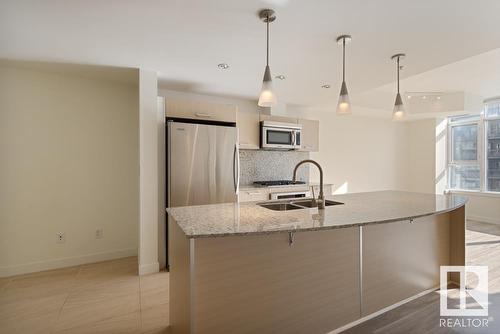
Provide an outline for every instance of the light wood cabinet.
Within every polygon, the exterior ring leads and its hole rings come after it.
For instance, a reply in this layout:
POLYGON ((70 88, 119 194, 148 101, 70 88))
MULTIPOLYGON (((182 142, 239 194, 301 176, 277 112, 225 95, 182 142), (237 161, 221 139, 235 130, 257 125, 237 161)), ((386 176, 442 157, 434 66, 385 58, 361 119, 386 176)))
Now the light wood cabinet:
POLYGON ((262 189, 248 190, 240 190, 238 197, 238 201, 241 202, 262 201, 270 200, 269 199, 269 190, 266 188, 262 189))
MULTIPOLYGON (((315 198, 318 198, 320 186, 317 184, 312 185, 306 185, 300 186, 296 185, 292 186, 274 187, 261 187, 263 188, 255 187, 256 188, 248 187, 243 187, 240 191, 238 197, 238 202, 265 201, 270 200, 272 194, 287 193, 295 192, 310 191, 314 188, 314 194, 315 198)), ((324 195, 328 196, 332 195, 333 187, 331 184, 324 184, 324 195)), ((312 191, 310 195, 312 196, 312 191)))
POLYGON ((219 121, 236 123, 237 106, 228 104, 209 103, 202 101, 194 101, 182 100, 166 98, 165 105, 166 103, 166 116, 170 117, 182 118, 219 121))
POLYGON ((254 149, 256 150, 260 148, 260 141, 259 114, 256 112, 245 112, 237 111, 237 125, 239 132, 239 145, 240 149, 254 149))
POLYGON ((319 151, 319 121, 315 120, 299 119, 297 123, 302 125, 301 138, 301 146, 300 151, 305 151, 314 152, 319 151))
POLYGON ((297 118, 288 117, 284 116, 278 116, 266 114, 262 114, 261 112, 260 117, 260 121, 272 121, 276 122, 293 123, 297 124, 297 118))

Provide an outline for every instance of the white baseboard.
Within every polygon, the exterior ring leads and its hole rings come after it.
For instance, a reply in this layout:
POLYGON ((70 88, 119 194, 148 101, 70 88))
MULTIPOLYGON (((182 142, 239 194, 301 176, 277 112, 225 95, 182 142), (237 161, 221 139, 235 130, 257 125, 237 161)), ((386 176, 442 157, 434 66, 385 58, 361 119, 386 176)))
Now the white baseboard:
POLYGON ((403 300, 399 302, 382 309, 378 311, 361 318, 355 321, 345 325, 332 331, 326 334, 337 334, 342 332, 348 329, 374 318, 380 315, 396 308, 402 305, 421 297, 434 291, 440 288, 436 287, 431 289, 426 290, 418 294, 403 300))
POLYGON ((494 218, 483 216, 469 215, 468 214, 466 218, 469 220, 487 223, 494 224, 500 224, 500 219, 498 218, 494 218))
POLYGON ((115 250, 107 252, 90 254, 74 257, 61 258, 57 259, 42 261, 28 263, 19 265, 0 267, 0 277, 8 277, 17 275, 30 273, 56 269, 84 264, 104 261, 137 255, 137 249, 129 249, 115 250))
POLYGON ((159 262, 153 262, 155 263, 147 264, 140 264, 139 267, 139 275, 145 275, 159 272, 159 268, 160 268, 159 262))

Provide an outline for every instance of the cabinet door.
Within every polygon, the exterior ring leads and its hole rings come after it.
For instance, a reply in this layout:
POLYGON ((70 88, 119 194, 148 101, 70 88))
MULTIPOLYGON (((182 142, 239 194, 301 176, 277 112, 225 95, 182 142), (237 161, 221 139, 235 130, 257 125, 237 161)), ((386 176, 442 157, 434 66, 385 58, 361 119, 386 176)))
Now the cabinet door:
POLYGON ((211 103, 200 101, 191 101, 166 98, 166 116, 169 117, 183 118, 218 121, 231 122, 236 122, 236 117, 237 107, 234 105, 211 103))
POLYGON ((297 118, 288 117, 284 116, 279 116, 264 114, 261 113, 260 116, 260 121, 272 121, 276 122, 293 123, 297 124, 297 118))
POLYGON ((299 119, 298 123, 302 125, 301 140, 301 147, 300 151, 307 151, 314 152, 319 150, 319 121, 315 120, 299 119))
POLYGON ((237 116, 237 126, 239 130, 239 145, 240 149, 259 149, 260 145, 260 137, 259 122, 259 114, 256 112, 244 112, 238 111, 237 116))

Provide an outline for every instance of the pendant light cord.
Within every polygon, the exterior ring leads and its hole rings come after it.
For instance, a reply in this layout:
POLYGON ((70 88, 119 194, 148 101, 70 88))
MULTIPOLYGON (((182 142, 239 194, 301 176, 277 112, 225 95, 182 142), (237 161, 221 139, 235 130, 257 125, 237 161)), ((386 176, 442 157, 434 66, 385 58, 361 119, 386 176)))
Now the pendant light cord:
POLYGON ((399 95, 400 91, 400 72, 399 74, 400 68, 400 57, 397 57, 397 91, 399 95))
POLYGON ((269 15, 267 15, 266 23, 267 29, 267 37, 266 42, 267 40, 266 47, 266 66, 269 66, 269 15))
POLYGON ((345 82, 345 36, 343 39, 343 82, 345 82))

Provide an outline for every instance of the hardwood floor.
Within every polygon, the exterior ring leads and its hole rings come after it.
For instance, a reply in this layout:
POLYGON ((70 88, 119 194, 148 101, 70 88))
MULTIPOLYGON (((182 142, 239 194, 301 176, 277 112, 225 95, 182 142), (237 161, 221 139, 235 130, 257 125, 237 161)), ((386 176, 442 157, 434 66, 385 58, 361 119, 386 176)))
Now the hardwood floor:
MULTIPOLYGON (((137 276, 137 257, 123 259, 14 277, 0 280, 0 333, 18 333, 22 334, 39 333, 116 333, 168 333, 168 309, 169 305, 168 284, 168 273, 160 273, 141 277, 137 276)), ((431 293, 348 330, 343 333, 371 333, 500 333, 500 225, 493 225, 468 221, 466 238, 467 264, 489 265, 489 290, 490 296, 489 327, 479 329, 439 328, 439 293, 431 293)))

